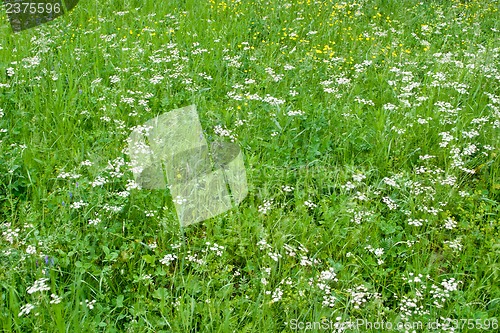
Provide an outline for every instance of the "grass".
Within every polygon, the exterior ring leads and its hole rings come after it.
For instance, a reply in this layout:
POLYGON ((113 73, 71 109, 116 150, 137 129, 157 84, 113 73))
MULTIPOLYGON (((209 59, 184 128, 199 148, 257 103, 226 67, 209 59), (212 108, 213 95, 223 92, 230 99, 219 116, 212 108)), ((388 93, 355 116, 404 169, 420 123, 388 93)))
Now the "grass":
POLYGON ((6 332, 285 332, 293 331, 378 332, 392 331, 455 332, 497 331, 500 312, 499 264, 500 138, 500 80, 499 2, 495 0, 467 1, 289 1, 107 1, 100 3, 83 0, 70 14, 34 29, 12 34, 4 11, 0 15, 0 327, 6 332), (159 114, 195 103, 209 142, 220 137, 216 125, 230 131, 244 152, 250 194, 236 209, 181 230, 170 194, 166 191, 137 189, 124 149, 131 130, 159 114))

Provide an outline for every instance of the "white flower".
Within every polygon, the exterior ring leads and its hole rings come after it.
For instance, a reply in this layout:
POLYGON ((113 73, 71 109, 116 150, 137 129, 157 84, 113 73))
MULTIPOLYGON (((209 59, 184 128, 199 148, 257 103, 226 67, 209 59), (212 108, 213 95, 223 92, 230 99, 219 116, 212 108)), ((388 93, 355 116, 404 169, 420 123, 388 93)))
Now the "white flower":
POLYGON ((29 245, 28 247, 27 245, 26 252, 26 253, 31 254, 36 254, 36 250, 35 246, 29 245))
POLYGON ((182 198, 182 197, 178 195, 174 200, 173 198, 174 203, 179 204, 177 205, 181 205, 187 202, 187 199, 186 198, 182 198))
POLYGON ((53 294, 51 294, 52 301, 51 299, 50 304, 59 304, 61 302, 62 298, 57 295, 53 294))
MULTIPOLYGON (((85 300, 85 304, 88 308, 92 310, 94 307, 95 302, 96 304, 96 300, 88 301, 86 298, 85 300)), ((83 305, 83 302, 80 302, 80 305, 83 305)))
POLYGON ((29 303, 27 303, 21 307, 21 310, 18 315, 20 317, 25 314, 27 315, 28 314, 35 308, 35 306, 29 303))
POLYGON ((444 241, 444 244, 446 244, 455 252, 460 252, 462 249, 461 239, 459 238, 456 239, 452 241, 444 241))
POLYGON ((154 217, 156 212, 158 211, 152 210, 147 210, 149 211, 145 211, 145 215, 148 217, 154 217))
POLYGON ((331 268, 329 269, 321 272, 320 275, 319 280, 324 281, 338 281, 338 279, 336 277, 336 273, 335 273, 333 268, 331 268))
POLYGON ((171 262, 175 261, 177 258, 178 257, 174 254, 168 254, 163 257, 163 258, 159 260, 160 262, 161 263, 167 266, 169 266, 171 262))
POLYGON ((278 287, 273 293, 272 295, 272 299, 271 303, 277 302, 281 300, 283 295, 283 291, 278 287))
POLYGON ((278 253, 276 253, 270 252, 272 253, 268 253, 268 254, 271 258, 272 259, 277 262, 278 262, 279 258, 282 258, 282 255, 278 253))
POLYGON ((100 223, 101 221, 101 219, 97 217, 94 219, 89 219, 88 223, 91 225, 96 225, 100 223))
POLYGON ((365 175, 361 173, 357 173, 352 176, 354 181, 356 182, 360 182, 365 179, 366 179, 366 176, 365 175))
POLYGON ((210 247, 209 248, 210 250, 215 252, 217 256, 222 256, 223 250, 224 250, 224 246, 219 245, 215 243, 214 243, 211 247, 209 242, 208 241, 206 245, 210 247))
POLYGON ((445 223, 444 228, 450 230, 454 229, 457 225, 457 223, 452 217, 448 217, 445 221, 445 223))
POLYGON ((107 179, 101 176, 98 176, 91 184, 92 187, 101 186, 107 183, 108 182, 107 179))
POLYGON ((357 186, 353 184, 349 181, 344 185, 342 185, 342 188, 344 188, 348 190, 354 189, 357 186))
POLYGON ((383 197, 382 200, 388 207, 390 210, 394 210, 398 208, 398 206, 395 202, 394 200, 393 200, 389 197, 383 197))
POLYGON ((374 252, 375 256, 379 257, 383 255, 384 253, 384 249, 382 248, 378 248, 374 250, 374 252))
POLYGON ((314 208, 318 206, 314 203, 310 201, 305 201, 304 204, 306 206, 309 208, 314 208))
POLYGON ((272 200, 264 200, 264 201, 263 205, 260 205, 258 209, 259 212, 265 215, 271 209, 272 201, 274 200, 270 199, 272 200))
POLYGON ((323 306, 333 308, 335 304, 337 298, 335 296, 331 295, 324 295, 322 304, 323 306))
POLYGON ((27 289, 28 294, 32 294, 36 292, 50 290, 50 287, 46 285, 46 283, 48 280, 48 278, 42 278, 37 280, 32 284, 34 285, 27 289))
POLYGON ((79 202, 75 202, 70 205, 71 208, 78 209, 80 208, 88 205, 88 203, 86 203, 81 200, 79 202))
POLYGON ((445 290, 449 292, 458 290, 458 284, 462 282, 460 281, 455 281, 455 279, 454 278, 450 278, 452 279, 442 281, 441 284, 445 289, 445 290))
POLYGON ((287 115, 289 116, 304 115, 305 113, 303 111, 299 110, 294 111, 290 110, 292 111, 288 111, 287 115))
POLYGON ((419 219, 409 219, 408 222, 409 225, 418 226, 416 227, 422 226, 424 222, 427 222, 427 220, 419 219))

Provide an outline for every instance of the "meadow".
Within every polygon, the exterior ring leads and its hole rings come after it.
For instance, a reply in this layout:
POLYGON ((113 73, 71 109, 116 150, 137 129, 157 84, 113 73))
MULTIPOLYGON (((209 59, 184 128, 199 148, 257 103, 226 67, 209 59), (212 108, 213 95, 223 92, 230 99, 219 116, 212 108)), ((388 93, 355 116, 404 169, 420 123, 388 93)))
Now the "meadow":
POLYGON ((387 0, 336 1, 332 0, 182 0, 152 1, 82 0, 71 13, 33 29, 13 34, 2 5, 0 15, 0 329, 7 332, 496 332, 500 317, 500 2, 496 0, 445 1, 387 0), (126 147, 131 131, 155 116, 195 103, 208 141, 235 141, 244 152, 249 194, 236 209, 181 229, 169 190, 142 190, 134 180, 126 147))

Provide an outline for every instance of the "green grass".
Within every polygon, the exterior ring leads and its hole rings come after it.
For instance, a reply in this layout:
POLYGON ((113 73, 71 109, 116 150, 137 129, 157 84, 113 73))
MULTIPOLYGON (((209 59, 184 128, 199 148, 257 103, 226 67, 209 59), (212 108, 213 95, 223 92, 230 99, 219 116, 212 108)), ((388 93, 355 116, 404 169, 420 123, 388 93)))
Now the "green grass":
POLYGON ((69 14, 34 29, 12 34, 4 11, 0 15, 0 327, 6 332, 268 332, 322 331, 320 322, 332 332, 357 322, 343 332, 405 331, 396 326, 423 324, 421 332, 449 332, 449 328, 434 329, 430 323, 451 323, 460 332, 496 331, 500 314, 500 171, 500 16, 498 0, 464 1, 293 1, 235 0, 112 1, 83 1, 69 14), (133 178, 124 149, 131 129, 164 112, 195 103, 209 142, 219 137, 213 127, 220 125, 233 133, 245 155, 249 194, 239 207, 181 231, 169 191, 130 188, 133 178), (393 330, 366 326, 381 322, 393 324, 393 330))

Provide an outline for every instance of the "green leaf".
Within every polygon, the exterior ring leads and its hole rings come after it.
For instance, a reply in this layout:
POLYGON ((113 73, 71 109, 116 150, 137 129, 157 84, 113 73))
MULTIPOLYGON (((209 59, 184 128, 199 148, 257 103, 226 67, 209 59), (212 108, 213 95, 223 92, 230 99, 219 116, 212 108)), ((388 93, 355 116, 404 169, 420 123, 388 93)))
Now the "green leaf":
POLYGON ((143 255, 142 258, 145 262, 151 265, 154 265, 156 260, 156 257, 152 255, 143 255))
POLYGON ((119 308, 123 307, 124 294, 123 296, 122 294, 120 295, 116 298, 116 306, 119 308))
POLYGON ((153 293, 153 297, 157 299, 164 300, 168 297, 168 289, 167 289, 163 287, 156 289, 153 293))

